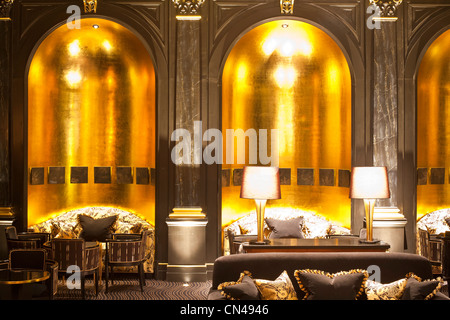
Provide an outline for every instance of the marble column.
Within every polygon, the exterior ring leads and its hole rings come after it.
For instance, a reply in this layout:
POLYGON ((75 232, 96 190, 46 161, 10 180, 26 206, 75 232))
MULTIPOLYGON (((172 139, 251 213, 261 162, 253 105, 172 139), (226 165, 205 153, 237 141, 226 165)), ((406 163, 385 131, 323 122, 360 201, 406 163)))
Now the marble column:
POLYGON ((398 137, 397 126, 397 63, 396 30, 396 22, 383 22, 379 29, 374 29, 374 76, 373 95, 374 99, 373 104, 373 166, 386 166, 388 170, 389 182, 391 194, 391 198, 377 200, 377 206, 392 207, 397 207, 397 178, 398 146, 397 141, 398 137))
POLYGON ((208 222, 205 215, 202 211, 200 198, 201 190, 202 137, 201 112, 201 17, 199 10, 204 0, 188 1, 172 0, 177 9, 176 26, 176 68, 175 107, 175 130, 180 133, 170 138, 178 145, 182 143, 182 153, 172 153, 172 160, 175 164, 174 207, 166 220, 168 228, 168 258, 166 280, 171 281, 206 281, 207 277, 206 254, 206 226, 208 222), (178 162, 181 157, 182 161, 178 162), (187 139, 189 143, 185 143, 187 139))
POLYGON ((190 133, 191 141, 191 145, 189 157, 190 164, 183 163, 176 166, 175 197, 175 207, 183 207, 200 206, 199 199, 200 165, 196 155, 201 155, 201 143, 200 150, 194 148, 194 143, 198 138, 194 129, 195 122, 201 120, 200 115, 200 38, 200 20, 177 20, 177 27, 176 88, 176 109, 175 118, 176 129, 185 129, 190 133))
POLYGON ((387 199, 378 199, 376 203, 377 210, 374 215, 373 227, 374 237, 380 240, 390 243, 392 251, 402 252, 405 248, 404 240, 406 220, 398 208, 399 203, 398 194, 398 117, 397 52, 396 21, 382 22, 379 29, 374 29, 374 42, 373 51, 374 55, 373 116, 373 166, 387 166, 391 197, 387 199))

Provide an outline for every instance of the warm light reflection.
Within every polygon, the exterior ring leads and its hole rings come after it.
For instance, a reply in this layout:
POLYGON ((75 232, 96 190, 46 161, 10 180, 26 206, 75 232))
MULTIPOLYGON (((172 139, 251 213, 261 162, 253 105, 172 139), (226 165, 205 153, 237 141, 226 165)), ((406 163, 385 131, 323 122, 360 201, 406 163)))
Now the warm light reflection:
POLYGON ((108 51, 109 51, 113 48, 112 47, 109 41, 108 40, 104 40, 102 44, 104 48, 108 51))
POLYGON ((285 57, 289 57, 295 54, 301 54, 307 56, 311 56, 313 49, 308 33, 296 23, 289 23, 289 27, 283 27, 283 23, 276 22, 275 26, 263 41, 262 47, 263 51, 266 55, 271 55, 276 51, 285 57))
POLYGON ((155 188, 153 184, 137 185, 134 175, 132 184, 117 184, 116 168, 120 166, 133 168, 138 167, 155 168, 155 70, 149 53, 139 38, 129 30, 117 23, 99 18, 81 18, 81 29, 69 29, 64 25, 56 29, 46 37, 36 50, 30 65, 28 80, 28 167, 44 167, 46 172, 44 185, 28 185, 28 225, 38 223, 54 214, 88 206, 111 206, 138 213, 151 223, 154 223, 155 199, 155 188), (48 171, 51 166, 65 166, 65 184, 48 184, 48 171), (71 166, 88 166, 88 183, 71 183, 71 166), (94 183, 94 166, 111 167, 111 183, 94 183), (96 25, 102 25, 97 30, 92 29, 96 25))
MULTIPOLYGON (((304 22, 291 20, 281 20, 265 23, 256 27, 243 35, 230 52, 224 67, 222 81, 222 131, 229 129, 279 129, 279 168, 290 168, 290 185, 281 185, 282 199, 268 202, 267 207, 292 207, 317 213, 343 226, 350 227, 351 219, 351 201, 348 196, 349 189, 337 186, 337 170, 351 170, 351 76, 346 59, 342 51, 333 39, 320 29, 304 22), (314 186, 297 185, 297 168, 311 168, 315 170, 314 186), (335 169, 336 179, 334 186, 319 186, 318 172, 320 168, 335 169), (283 28, 283 23, 289 27, 283 28)), ((222 169, 231 169, 230 186, 222 187, 222 225, 226 224, 253 210, 254 202, 239 198, 240 186, 233 186, 233 169, 244 167, 237 164, 223 164, 222 169)), ((239 152, 235 143, 235 155, 239 152)), ((226 136, 223 144, 227 146, 226 136)))
POLYGON ((296 78, 296 69, 292 66, 280 66, 275 70, 274 75, 277 85, 281 88, 289 89, 293 86, 296 78))
POLYGON ((426 185, 417 185, 417 219, 429 212, 450 207, 450 182, 448 170, 450 166, 450 98, 449 92, 450 84, 450 35, 450 30, 447 30, 434 41, 427 50, 420 64, 417 81, 417 168, 445 168, 444 184, 431 184, 430 178, 426 185))
POLYGON ((82 77, 79 71, 77 71, 69 70, 66 74, 65 78, 67 82, 70 87, 75 87, 81 82, 82 78, 82 77))
POLYGON ((78 55, 81 50, 79 46, 79 39, 75 40, 69 44, 68 48, 70 55, 74 56, 78 55))

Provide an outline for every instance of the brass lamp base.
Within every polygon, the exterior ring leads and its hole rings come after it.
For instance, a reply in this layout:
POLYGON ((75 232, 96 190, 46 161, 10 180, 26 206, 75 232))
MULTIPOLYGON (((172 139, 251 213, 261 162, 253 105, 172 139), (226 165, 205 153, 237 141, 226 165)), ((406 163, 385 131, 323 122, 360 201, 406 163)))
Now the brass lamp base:
POLYGON ((264 216, 265 210, 266 200, 255 199, 257 218, 257 238, 258 239, 249 241, 250 244, 265 245, 269 244, 269 240, 265 239, 264 238, 264 216))
POLYGON ((360 242, 369 243, 374 243, 379 242, 379 240, 373 239, 373 216, 375 201, 375 199, 364 199, 364 203, 366 216, 366 239, 360 239, 360 242))

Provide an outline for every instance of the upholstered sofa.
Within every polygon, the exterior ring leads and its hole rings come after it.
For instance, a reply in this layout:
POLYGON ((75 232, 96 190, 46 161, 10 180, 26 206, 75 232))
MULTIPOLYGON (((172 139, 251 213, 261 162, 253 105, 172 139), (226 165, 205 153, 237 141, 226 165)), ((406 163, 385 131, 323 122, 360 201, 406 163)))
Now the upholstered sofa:
MULTIPOLYGON (((270 291, 277 293, 271 296, 282 299, 297 300, 314 297, 313 293, 324 289, 320 287, 320 282, 308 282, 298 277, 299 274, 307 274, 313 277, 318 274, 330 273, 327 278, 336 280, 339 275, 359 276, 361 288, 356 288, 359 295, 357 299, 363 300, 406 299, 415 299, 450 300, 442 290, 442 280, 433 280, 431 266, 428 260, 420 255, 408 253, 355 252, 346 252, 340 253, 330 252, 272 253, 237 254, 218 257, 213 266, 212 285, 208 295, 208 300, 219 300, 234 299, 239 300, 239 290, 247 290, 247 294, 240 296, 248 298, 252 287, 252 282, 257 285, 259 297, 271 297, 270 291), (367 273, 364 279, 356 272, 367 273), (426 291, 416 290, 424 286, 428 286, 426 291), (253 280, 244 282, 245 275, 253 280), (291 286, 291 290, 285 290, 287 285, 291 286), (269 293, 261 291, 269 288, 269 293)), ((330 286, 324 286, 326 290, 334 290, 334 283, 330 286)), ((340 294, 338 299, 345 299, 340 294)))
MULTIPOLYGON (((116 208, 110 207, 86 207, 66 212, 38 224, 32 225, 28 227, 29 231, 36 232, 43 232, 50 233, 52 238, 79 238, 83 230, 79 222, 78 215, 88 216, 96 220, 107 217, 118 216, 111 228, 112 233, 140 233, 144 230, 149 230, 150 234, 147 241, 147 254, 149 257, 144 264, 144 269, 146 273, 154 273, 155 245, 155 234, 154 227, 148 222, 133 213, 116 208)), ((135 272, 134 267, 126 268, 121 266, 120 270, 124 272, 131 271, 135 272)), ((105 243, 102 243, 102 247, 105 248, 105 243)), ((103 255, 106 250, 102 250, 103 255)))
MULTIPOLYGON (((350 235, 350 230, 330 221, 326 218, 312 212, 291 208, 266 208, 265 213, 265 219, 280 220, 291 220, 301 218, 300 227, 300 233, 303 238, 326 238, 331 235, 350 235)), ((223 247, 224 255, 226 255, 234 252, 233 247, 233 240, 238 237, 245 238, 245 235, 257 235, 257 221, 256 212, 254 211, 244 215, 227 226, 223 227, 223 247)), ((272 230, 266 222, 264 224, 264 233, 266 238, 270 238, 272 230)))

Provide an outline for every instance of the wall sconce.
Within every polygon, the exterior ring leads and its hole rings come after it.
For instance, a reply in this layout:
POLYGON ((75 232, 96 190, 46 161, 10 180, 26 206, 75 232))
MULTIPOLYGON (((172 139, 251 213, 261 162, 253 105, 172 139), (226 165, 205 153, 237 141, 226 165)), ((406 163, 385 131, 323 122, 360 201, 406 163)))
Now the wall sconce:
POLYGON ((364 201, 366 218, 366 240, 360 239, 360 241, 370 243, 380 242, 373 239, 373 216, 375 201, 377 199, 386 198, 390 198, 390 194, 387 170, 387 167, 353 167, 351 172, 350 189, 349 197, 353 199, 363 199, 364 201))

